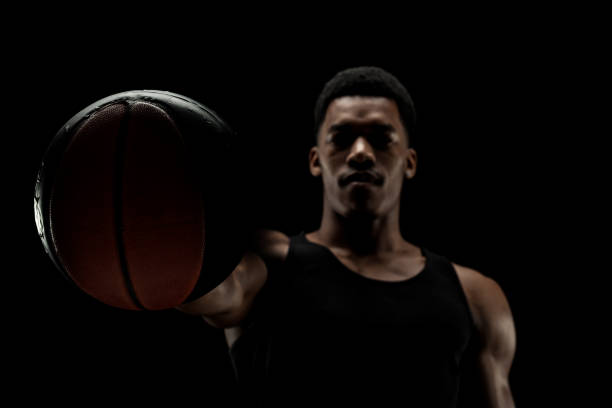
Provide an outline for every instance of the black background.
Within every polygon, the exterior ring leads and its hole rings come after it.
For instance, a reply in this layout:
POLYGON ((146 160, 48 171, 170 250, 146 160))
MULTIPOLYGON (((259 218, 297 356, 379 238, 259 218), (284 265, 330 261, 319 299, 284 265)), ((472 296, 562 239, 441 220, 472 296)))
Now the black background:
POLYGON ((111 13, 101 22, 55 20, 30 24, 30 40, 13 48, 10 83, 19 90, 11 100, 20 108, 13 115, 20 152, 12 168, 19 172, 15 201, 19 207, 11 254, 19 260, 17 289, 6 288, 7 295, 16 297, 9 308, 17 326, 9 333, 15 345, 7 354, 17 360, 13 378, 16 390, 30 400, 76 402, 83 398, 117 400, 199 399, 203 401, 232 390, 233 376, 222 332, 207 325, 203 320, 174 311, 132 312, 110 308, 71 287, 52 266, 38 239, 33 216, 33 191, 36 171, 48 143, 63 124, 82 108, 113 93, 141 89, 167 90, 188 96, 212 108, 235 129, 249 154, 244 168, 256 177, 261 194, 245 198, 245 205, 255 202, 263 224, 289 234, 316 229, 320 218, 320 185, 308 172, 307 152, 312 144, 312 109, 323 84, 338 70, 359 65, 378 65, 392 72, 404 83, 414 99, 418 116, 416 140, 419 161, 416 178, 408 183, 403 197, 401 227, 405 238, 495 279, 505 292, 513 312, 517 333, 517 349, 510 380, 517 406, 534 406, 559 396, 559 357, 566 371, 574 359, 565 344, 579 335, 567 334, 558 285, 569 278, 574 266, 569 259, 572 220, 558 216, 572 205, 571 172, 564 170, 566 148, 576 136, 567 118, 566 100, 574 85, 568 61, 579 58, 568 52, 572 27, 552 27, 549 14, 492 14, 484 20, 465 10, 466 18, 433 19, 420 30, 404 30, 405 22, 391 22, 376 31, 362 19, 341 29, 333 22, 324 28, 312 19, 298 29, 287 19, 277 27, 263 21, 244 26, 232 21, 209 30, 212 13, 189 20, 137 18, 122 19, 111 13))

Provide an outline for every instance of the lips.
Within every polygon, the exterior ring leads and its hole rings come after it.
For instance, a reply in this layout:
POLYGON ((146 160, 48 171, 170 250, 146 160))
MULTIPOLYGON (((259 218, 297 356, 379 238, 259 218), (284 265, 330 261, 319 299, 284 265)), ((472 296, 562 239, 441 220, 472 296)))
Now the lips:
POLYGON ((378 185, 382 184, 382 178, 371 172, 355 172, 350 174, 343 179, 341 183, 344 186, 349 184, 352 182, 363 182, 378 185))

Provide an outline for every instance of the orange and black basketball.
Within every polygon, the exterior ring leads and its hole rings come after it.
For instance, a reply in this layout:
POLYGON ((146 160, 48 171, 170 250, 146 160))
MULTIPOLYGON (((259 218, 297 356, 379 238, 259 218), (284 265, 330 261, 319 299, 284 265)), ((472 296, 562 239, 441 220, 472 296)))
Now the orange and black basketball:
POLYGON ((35 214, 37 227, 45 250, 59 270, 80 289, 107 305, 131 310, 158 310, 171 308, 206 293, 223 281, 236 266, 245 251, 249 227, 241 197, 240 152, 235 134, 219 116, 203 105, 187 97, 163 91, 131 91, 110 96, 90 105, 70 119, 54 137, 46 152, 38 174, 35 190, 35 214))

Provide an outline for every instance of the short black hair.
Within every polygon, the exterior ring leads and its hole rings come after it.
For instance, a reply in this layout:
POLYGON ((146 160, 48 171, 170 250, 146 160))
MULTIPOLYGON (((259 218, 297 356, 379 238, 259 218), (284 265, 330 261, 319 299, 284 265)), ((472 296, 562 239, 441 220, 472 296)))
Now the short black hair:
POLYGON ((414 130, 416 122, 416 114, 413 101, 407 90, 395 76, 380 67, 368 66, 363 66, 346 69, 339 72, 326 83, 317 100, 314 112, 314 130, 315 146, 318 141, 318 134, 329 104, 335 99, 344 96, 375 96, 386 97, 394 100, 398 107, 401 119, 408 136, 408 146, 413 146, 414 130))

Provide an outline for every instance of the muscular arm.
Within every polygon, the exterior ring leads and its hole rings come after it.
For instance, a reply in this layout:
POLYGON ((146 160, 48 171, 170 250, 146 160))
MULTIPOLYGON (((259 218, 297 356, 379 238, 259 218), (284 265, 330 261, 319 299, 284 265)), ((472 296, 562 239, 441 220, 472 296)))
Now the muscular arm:
POLYGON ((191 302, 182 305, 176 308, 185 313, 193 315, 201 315, 206 322, 217 328, 224 328, 234 326, 244 319, 257 293, 265 283, 267 271, 263 261, 255 251, 248 250, 232 273, 219 285, 203 296, 191 302))
POLYGON ((260 229, 253 234, 250 246, 235 269, 221 284, 205 295, 191 302, 182 305, 176 308, 185 313, 195 315, 201 315, 206 322, 217 328, 228 328, 238 326, 247 315, 257 294, 263 286, 267 278, 267 264, 277 261, 285 256, 288 245, 288 237, 283 233, 276 231, 260 229))
POLYGON ((489 407, 502 408, 511 408, 515 406, 509 383, 509 375, 516 348, 516 334, 513 318, 509 304, 500 286, 493 280, 469 268, 455 265, 458 273, 467 295, 478 332, 480 348, 477 357, 477 365, 484 394, 489 407))

